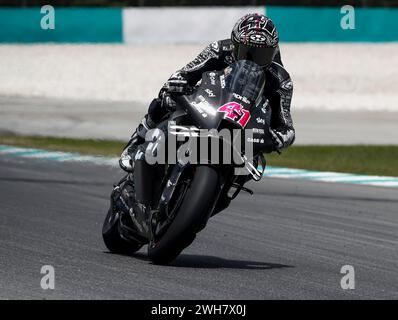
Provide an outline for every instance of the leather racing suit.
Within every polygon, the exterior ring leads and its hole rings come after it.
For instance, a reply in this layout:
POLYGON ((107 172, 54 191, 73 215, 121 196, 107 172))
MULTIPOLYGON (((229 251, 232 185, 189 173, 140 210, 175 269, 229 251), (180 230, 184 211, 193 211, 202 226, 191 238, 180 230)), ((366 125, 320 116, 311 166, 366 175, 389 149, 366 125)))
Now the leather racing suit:
MULTIPOLYGON (((122 154, 119 162, 122 168, 126 170, 132 162, 130 155, 136 147, 136 146, 145 141, 145 133, 150 129, 154 128, 168 112, 167 108, 163 106, 164 93, 171 91, 184 93, 182 82, 193 87, 200 80, 204 72, 217 70, 220 71, 235 62, 233 55, 233 45, 231 39, 225 39, 214 42, 210 44, 193 60, 181 69, 172 74, 160 91, 158 98, 153 99, 148 109, 148 113, 143 119, 127 144, 122 154)), ((293 84, 289 74, 285 69, 281 60, 279 48, 272 63, 265 70, 266 81, 263 93, 264 97, 268 99, 271 110, 270 129, 271 136, 274 144, 274 149, 278 151, 291 145, 295 139, 295 132, 290 111, 293 89, 293 84)))
MULTIPOLYGON (((271 108, 271 120, 270 124, 272 136, 275 143, 275 149, 279 150, 289 146, 295 141, 295 132, 291 115, 290 109, 293 91, 293 84, 289 74, 285 69, 282 63, 279 49, 271 65, 265 69, 266 81, 263 95, 269 100, 271 108)), ((235 61, 232 54, 232 43, 230 39, 226 39, 211 43, 192 61, 182 68, 174 73, 165 84, 161 90, 159 96, 168 89, 171 83, 182 80, 186 80, 189 86, 193 86, 200 80, 204 72, 215 70, 222 70, 235 61)), ((155 99, 151 104, 148 110, 148 114, 155 124, 167 112, 161 106, 159 100, 155 99)))

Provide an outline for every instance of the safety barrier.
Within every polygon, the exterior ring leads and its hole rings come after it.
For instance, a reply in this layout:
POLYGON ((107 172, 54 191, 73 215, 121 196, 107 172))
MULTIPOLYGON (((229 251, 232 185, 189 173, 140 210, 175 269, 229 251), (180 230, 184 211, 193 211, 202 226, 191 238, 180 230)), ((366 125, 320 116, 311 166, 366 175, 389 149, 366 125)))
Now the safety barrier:
POLYGON ((274 20, 278 28, 281 41, 290 42, 383 42, 398 41, 398 8, 356 8, 352 11, 338 7, 288 7, 268 6, 266 7, 191 7, 135 8, 54 8, 53 14, 45 8, 0 8, 0 43, 34 43, 38 42, 77 43, 201 43, 229 37, 233 24, 239 17, 248 12, 257 12, 264 13, 274 20))

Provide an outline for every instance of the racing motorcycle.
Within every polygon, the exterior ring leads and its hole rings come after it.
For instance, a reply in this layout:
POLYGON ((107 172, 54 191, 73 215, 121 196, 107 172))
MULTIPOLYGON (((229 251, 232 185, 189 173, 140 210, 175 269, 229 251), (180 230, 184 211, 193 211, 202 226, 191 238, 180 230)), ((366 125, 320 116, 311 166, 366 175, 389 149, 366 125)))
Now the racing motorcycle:
POLYGON ((134 253, 147 243, 149 259, 156 264, 169 264, 187 247, 193 242, 197 233, 205 227, 209 218, 227 208, 231 202, 242 190, 254 194, 243 185, 250 180, 260 181, 266 164, 264 154, 273 151, 273 143, 269 133, 270 109, 268 101, 263 95, 264 86, 266 79, 263 69, 252 61, 240 60, 221 71, 212 71, 204 73, 201 80, 188 95, 172 95, 174 103, 168 113, 155 129, 145 137, 146 142, 137 149, 133 161, 134 171, 126 175, 115 185, 110 198, 110 206, 103 225, 102 233, 105 244, 111 252, 125 254, 134 253), (166 155, 167 161, 148 161, 148 158, 162 155, 166 155), (185 161, 193 154, 197 154, 199 161, 185 161), (231 132, 230 139, 224 139, 226 135, 218 135, 217 132, 231 132), (228 151, 238 161, 226 161, 228 151), (202 148, 202 143, 193 143, 194 139, 210 142, 202 148), (220 154, 220 144, 211 145, 215 141, 222 142, 224 148, 220 154), (170 151, 170 144, 175 148, 170 151))

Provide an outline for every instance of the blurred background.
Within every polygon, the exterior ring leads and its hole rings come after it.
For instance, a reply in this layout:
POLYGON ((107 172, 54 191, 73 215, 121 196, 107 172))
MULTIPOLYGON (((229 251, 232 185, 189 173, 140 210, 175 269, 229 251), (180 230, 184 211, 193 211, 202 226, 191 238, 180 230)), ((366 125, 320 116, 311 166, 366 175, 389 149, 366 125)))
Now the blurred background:
POLYGON ((128 0, 108 1, 102 0, 46 1, 21 0, 17 1, 0 0, 0 136, 21 135, 126 140, 145 113, 149 103, 169 76, 195 57, 209 42, 229 37, 232 28, 237 19, 248 12, 261 12, 273 19, 279 31, 282 60, 293 80, 295 88, 292 105, 292 112, 297 134, 296 145, 396 145, 398 112, 398 0, 327 1, 295 0, 248 1, 128 0))
MULTIPOLYGON (((232 5, 236 6, 259 5, 265 5, 298 6, 330 6, 353 5, 365 7, 367 6, 386 7, 390 7, 397 6, 398 2, 397 0, 348 0, 344 1, 334 0, 270 0, 266 1, 262 0, 251 0, 247 1, 243 0, 230 0, 226 1, 218 0, 199 0, 195 1, 183 0, 103 0, 75 0, 73 1, 60 0, 56 1, 51 1, 52 4, 60 6, 134 6, 213 6, 232 5)), ((48 1, 30 0, 1 0, 2 5, 15 6, 38 6, 48 4, 48 1)))

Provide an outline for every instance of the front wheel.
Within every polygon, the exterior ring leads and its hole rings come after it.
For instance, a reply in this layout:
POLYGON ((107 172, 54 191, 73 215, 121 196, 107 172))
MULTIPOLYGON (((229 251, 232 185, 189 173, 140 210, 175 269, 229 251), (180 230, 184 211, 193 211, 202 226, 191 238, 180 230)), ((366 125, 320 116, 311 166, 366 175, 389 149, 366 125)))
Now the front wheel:
POLYGON ((210 166, 198 166, 194 175, 191 183, 187 190, 180 206, 177 210, 175 218, 166 232, 159 241, 149 243, 148 248, 148 256, 153 263, 158 264, 167 264, 174 260, 181 252, 185 248, 191 244, 199 230, 205 222, 214 203, 218 188, 218 175, 215 169, 210 166))

